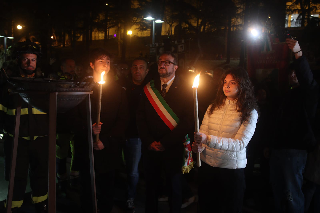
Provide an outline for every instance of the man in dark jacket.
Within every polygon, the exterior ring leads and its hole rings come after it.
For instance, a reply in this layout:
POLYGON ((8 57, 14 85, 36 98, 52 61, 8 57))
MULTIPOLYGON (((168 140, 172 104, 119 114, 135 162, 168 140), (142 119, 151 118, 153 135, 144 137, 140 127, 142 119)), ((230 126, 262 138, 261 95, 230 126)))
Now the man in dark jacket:
POLYGON ((146 182, 146 207, 145 212, 157 212, 158 192, 158 188, 160 181, 162 168, 164 169, 166 177, 166 182, 169 189, 169 203, 171 212, 180 212, 182 202, 181 191, 181 181, 184 146, 183 144, 185 136, 193 130, 193 113, 192 90, 188 83, 183 82, 179 77, 175 75, 176 71, 178 67, 176 58, 174 54, 168 52, 160 55, 158 62, 158 71, 161 78, 150 81, 144 88, 144 93, 140 101, 137 113, 137 120, 139 133, 142 143, 142 148, 144 159, 144 167, 146 182))
POLYGON ((124 81, 118 80, 119 84, 126 87, 126 91, 128 102, 129 118, 129 123, 128 127, 126 131, 126 140, 123 148, 126 165, 127 177, 127 209, 132 210, 134 209, 134 200, 136 193, 136 189, 139 179, 139 174, 138 167, 141 157, 141 140, 139 136, 137 124, 136 119, 136 113, 141 97, 143 94, 143 88, 146 84, 144 80, 149 70, 147 61, 142 58, 137 58, 132 62, 130 79, 128 79, 124 85, 124 81))
MULTIPOLYGON (((4 133, 5 172, 5 179, 9 180, 12 156, 13 138, 15 129, 16 111, 17 107, 21 105, 21 110, 19 134, 14 181, 12 208, 12 212, 19 212, 22 205, 26 189, 29 169, 30 167, 30 183, 32 190, 32 198, 36 208, 36 212, 44 212, 47 198, 48 184, 48 115, 31 106, 23 100, 17 93, 13 93, 13 87, 5 81, 4 76, 0 80, 1 93, 0 102, 0 131, 4 133)), ((40 49, 38 45, 29 41, 17 43, 16 55, 18 64, 15 66, 5 68, 8 77, 35 78, 36 76, 37 61, 39 60, 40 53, 40 49)))
MULTIPOLYGON (((119 152, 119 146, 120 140, 123 140, 128 117, 127 106, 127 102, 125 90, 107 77, 106 83, 102 85, 101 112, 100 117, 101 123, 98 125, 96 124, 98 116, 99 88, 97 83, 93 89, 93 95, 91 96, 93 129, 94 145, 94 166, 96 178, 98 206, 101 213, 111 212, 113 205, 114 184, 115 170, 120 163, 121 158, 119 152), (99 134, 99 140, 95 141, 96 134, 99 134)), ((75 132, 75 151, 81 160, 80 176, 82 185, 82 198, 83 212, 87 213, 92 211, 90 176, 90 169, 88 151, 88 144, 86 133, 86 107, 83 101, 77 109, 72 110, 73 127, 75 132)), ((110 55, 104 49, 96 49, 92 51, 90 58, 90 66, 93 70, 93 78, 94 82, 100 82, 103 70, 107 74, 110 70, 110 55)))
POLYGON ((298 41, 291 39, 286 39, 288 46, 294 53, 295 57, 293 65, 293 69, 289 74, 289 78, 291 89, 287 92, 283 98, 276 117, 276 121, 274 141, 272 153, 270 159, 270 175, 273 191, 275 203, 275 208, 276 212, 304 212, 304 196, 302 191, 303 173, 307 158, 307 152, 313 149, 316 143, 312 126, 315 121, 315 115, 318 102, 318 85, 313 76, 308 63, 299 46, 298 41))

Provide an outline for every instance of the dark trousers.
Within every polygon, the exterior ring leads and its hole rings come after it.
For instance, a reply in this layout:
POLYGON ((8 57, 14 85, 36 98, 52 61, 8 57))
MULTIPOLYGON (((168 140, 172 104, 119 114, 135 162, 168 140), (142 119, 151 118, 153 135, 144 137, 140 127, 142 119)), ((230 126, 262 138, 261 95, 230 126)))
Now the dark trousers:
POLYGON ((224 213, 238 213, 242 212, 243 201, 245 189, 245 180, 244 169, 228 169, 212 167, 207 164, 203 162, 199 170, 199 179, 198 194, 199 198, 198 203, 200 212, 203 213, 207 212, 224 213))
POLYGON ((181 180, 182 194, 182 199, 185 200, 191 198, 193 195, 194 197, 194 194, 191 189, 189 185, 185 176, 186 175, 188 174, 185 174, 181 176, 181 180))
MULTIPOLYGON (((107 213, 111 212, 113 207, 114 201, 114 187, 115 171, 111 171, 109 172, 100 174, 96 172, 96 182, 95 180, 96 186, 97 200, 98 208, 100 213, 107 213)), ((90 174, 89 170, 80 170, 80 177, 82 189, 81 198, 82 212, 87 213, 91 213, 93 208, 93 203, 91 195, 92 195, 91 182, 90 174)))
POLYGON ((299 213, 304 212, 304 195, 302 190, 303 180, 303 174, 307 159, 307 151, 303 150, 287 149, 281 150, 273 150, 270 157, 270 179, 272 187, 273 192, 275 212, 279 213, 286 212, 295 213, 299 213))
POLYGON ((181 212, 182 197, 181 180, 181 168, 172 168, 164 158, 164 152, 146 151, 144 157, 144 169, 146 184, 146 203, 145 212, 148 213, 152 212, 153 213, 157 213, 158 211, 159 182, 161 184, 161 175, 162 169, 164 170, 166 179, 166 183, 168 188, 168 194, 170 210, 171 213, 181 212))
POLYGON ((124 154, 126 165, 126 169, 128 182, 127 191, 127 199, 134 199, 136 194, 136 189, 139 179, 139 172, 138 168, 141 157, 141 142, 140 138, 130 138, 126 140, 124 148, 124 154))
MULTIPOLYGON (((32 191, 33 201, 36 203, 41 202, 47 199, 48 183, 48 137, 38 137, 36 140, 32 141, 19 138, 18 143, 15 174, 14 182, 13 197, 13 208, 15 201, 22 204, 26 188, 28 175, 29 173, 30 177, 30 184, 32 191), (28 172, 30 167, 30 172, 28 172)), ((13 142, 13 137, 7 136, 6 134, 4 142, 5 164, 5 174, 6 180, 10 181, 9 180, 11 165, 13 142)))
POLYGON ((305 213, 316 213, 320 212, 320 201, 319 203, 320 197, 320 185, 306 179, 304 180, 306 181, 303 191, 305 199, 305 203, 304 210, 305 213))

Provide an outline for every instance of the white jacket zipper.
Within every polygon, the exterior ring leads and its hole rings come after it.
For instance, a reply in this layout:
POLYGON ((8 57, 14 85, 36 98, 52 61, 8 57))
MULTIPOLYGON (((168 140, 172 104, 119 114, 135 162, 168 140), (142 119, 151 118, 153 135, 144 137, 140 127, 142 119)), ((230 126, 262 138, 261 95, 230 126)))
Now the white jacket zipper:
POLYGON ((231 100, 226 100, 229 102, 227 105, 225 102, 225 106, 222 118, 220 122, 218 136, 219 138, 221 135, 222 122, 224 121, 224 118, 226 114, 228 107, 229 109, 230 101, 231 100))

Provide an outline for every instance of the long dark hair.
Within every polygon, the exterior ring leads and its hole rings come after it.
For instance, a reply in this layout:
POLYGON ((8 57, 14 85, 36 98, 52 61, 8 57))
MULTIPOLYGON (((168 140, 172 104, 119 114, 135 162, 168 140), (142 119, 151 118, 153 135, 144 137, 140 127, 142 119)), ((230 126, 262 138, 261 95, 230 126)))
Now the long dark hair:
POLYGON ((255 96, 254 95, 254 91, 253 86, 250 80, 248 73, 245 69, 238 67, 239 68, 235 68, 225 71, 221 77, 221 78, 217 92, 217 95, 211 106, 208 113, 212 114, 215 109, 218 109, 224 105, 226 97, 223 91, 223 89, 224 81, 227 75, 230 74, 238 84, 238 89, 239 91, 236 98, 237 102, 236 104, 237 106, 237 111, 241 113, 241 123, 242 123, 248 120, 253 109, 256 109, 258 112, 258 107, 255 96))

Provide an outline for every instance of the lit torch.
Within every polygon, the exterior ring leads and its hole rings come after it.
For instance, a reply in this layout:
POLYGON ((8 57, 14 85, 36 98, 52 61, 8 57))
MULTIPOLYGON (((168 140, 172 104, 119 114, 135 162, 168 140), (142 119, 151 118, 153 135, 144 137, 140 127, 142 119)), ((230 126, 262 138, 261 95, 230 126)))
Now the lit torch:
MULTIPOLYGON (((198 104, 197 89, 199 85, 199 82, 200 74, 199 74, 195 77, 194 82, 192 88, 193 88, 193 92, 194 106, 194 116, 195 128, 195 132, 199 132, 199 127, 198 110, 198 104)), ((197 166, 200 167, 201 165, 200 157, 200 153, 198 151, 197 156, 197 166)))
MULTIPOLYGON (((104 70, 101 74, 101 81, 97 83, 99 83, 99 87, 98 96, 99 97, 98 104, 97 116, 97 120, 96 125, 99 125, 100 123, 100 118, 101 108, 102 92, 102 86, 105 82, 103 77, 105 73, 105 72, 104 70)), ((99 140, 99 134, 97 134, 95 140, 95 142, 98 142, 99 140)))

